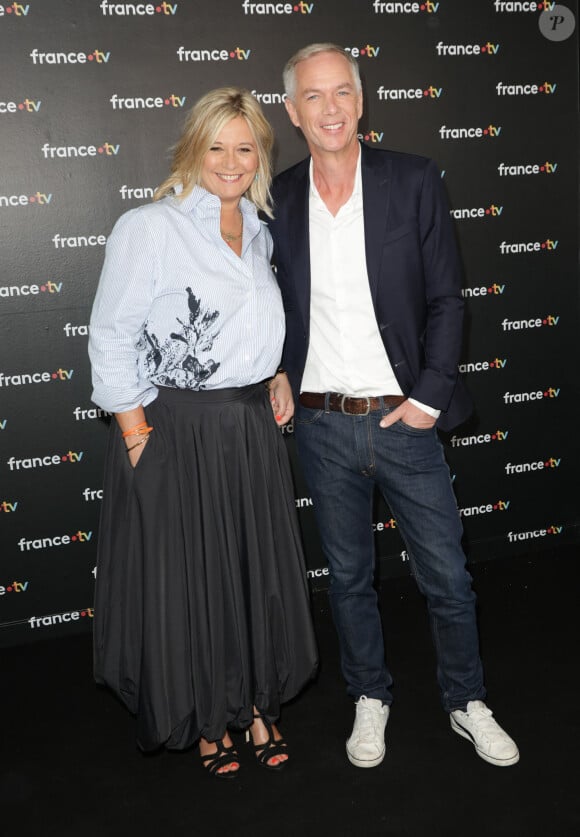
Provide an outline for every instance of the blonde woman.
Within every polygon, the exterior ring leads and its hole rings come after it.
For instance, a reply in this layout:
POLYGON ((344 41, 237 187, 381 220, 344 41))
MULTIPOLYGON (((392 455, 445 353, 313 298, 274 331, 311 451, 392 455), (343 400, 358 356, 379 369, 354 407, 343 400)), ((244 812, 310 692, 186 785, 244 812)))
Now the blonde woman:
POLYGON ((248 729, 259 765, 278 771, 288 762, 287 747, 276 725, 282 703, 294 697, 315 673, 317 662, 289 465, 279 427, 293 416, 293 404, 285 374, 279 367, 284 337, 284 315, 279 291, 270 267, 271 237, 257 210, 271 216, 270 198, 272 131, 253 95, 239 88, 220 88, 202 97, 192 110, 174 152, 170 177, 157 190, 154 202, 123 214, 112 231, 92 312, 89 344, 95 403, 114 414, 107 453, 99 540, 95 617, 95 675, 98 682, 110 686, 138 718, 137 744, 146 752, 162 746, 183 750, 198 741, 204 767, 217 778, 235 778, 241 764, 227 729, 248 729))

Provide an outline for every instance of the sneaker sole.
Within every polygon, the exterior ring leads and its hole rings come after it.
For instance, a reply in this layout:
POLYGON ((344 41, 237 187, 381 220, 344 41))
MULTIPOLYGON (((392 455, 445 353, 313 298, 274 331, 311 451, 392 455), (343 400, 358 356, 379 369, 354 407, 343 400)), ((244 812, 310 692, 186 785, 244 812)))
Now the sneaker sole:
POLYGON ((498 766, 510 766, 517 763, 520 757, 518 752, 513 756, 507 759, 497 759, 479 750, 475 742, 469 732, 459 725, 450 714, 450 723, 452 730, 473 744, 475 751, 480 758, 493 765, 498 766))
POLYGON ((370 760, 361 760, 351 755, 351 754, 346 746, 347 759, 355 766, 362 768, 370 768, 375 767, 381 764, 384 759, 386 751, 386 747, 380 756, 374 759, 370 760))

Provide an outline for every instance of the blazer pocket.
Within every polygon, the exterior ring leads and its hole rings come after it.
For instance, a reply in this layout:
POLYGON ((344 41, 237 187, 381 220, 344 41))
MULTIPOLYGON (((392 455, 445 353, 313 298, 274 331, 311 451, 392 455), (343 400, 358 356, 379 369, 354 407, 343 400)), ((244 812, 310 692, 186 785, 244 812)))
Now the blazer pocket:
POLYGON ((385 236, 383 243, 385 245, 389 244, 417 230, 417 222, 413 220, 402 225, 388 232, 385 236))

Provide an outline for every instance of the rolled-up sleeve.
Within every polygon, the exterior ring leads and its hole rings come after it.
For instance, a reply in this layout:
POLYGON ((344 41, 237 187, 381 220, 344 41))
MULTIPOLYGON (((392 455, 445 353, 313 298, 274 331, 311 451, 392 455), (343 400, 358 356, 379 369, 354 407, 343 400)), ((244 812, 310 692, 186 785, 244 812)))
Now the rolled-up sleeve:
POLYGON ((93 401, 102 408, 111 412, 122 412, 146 405, 155 399, 158 389, 149 381, 140 378, 138 370, 138 346, 151 307, 156 277, 159 271, 154 235, 143 212, 136 208, 122 216, 117 222, 107 242, 105 259, 91 314, 89 333, 89 355, 92 367, 93 401))

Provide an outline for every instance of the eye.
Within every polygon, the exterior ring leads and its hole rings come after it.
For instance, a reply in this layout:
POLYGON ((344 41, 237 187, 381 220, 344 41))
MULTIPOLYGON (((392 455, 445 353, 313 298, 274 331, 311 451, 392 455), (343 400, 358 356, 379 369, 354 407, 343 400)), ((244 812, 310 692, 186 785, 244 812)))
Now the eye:
POLYGON ((217 152, 222 150, 220 146, 211 146, 209 150, 213 152, 217 152))
POLYGON ((317 99, 319 95, 315 94, 311 94, 306 97, 307 99, 307 101, 313 101, 317 99))
POLYGON ((242 153, 252 153, 253 149, 252 147, 242 147, 238 150, 242 153))

